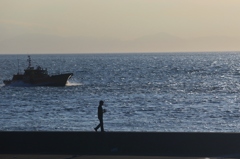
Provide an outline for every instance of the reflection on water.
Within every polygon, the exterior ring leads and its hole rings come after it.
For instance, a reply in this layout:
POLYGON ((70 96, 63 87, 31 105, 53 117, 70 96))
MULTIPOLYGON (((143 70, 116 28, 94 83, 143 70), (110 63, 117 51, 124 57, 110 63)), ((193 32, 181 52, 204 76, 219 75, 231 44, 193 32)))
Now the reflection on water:
MULTIPOLYGON (((58 72, 73 72, 73 76, 69 81, 65 87, 5 87, 2 83, 0 86, 0 130, 47 130, 52 131, 56 130, 63 131, 93 131, 93 127, 98 123, 97 114, 97 108, 99 100, 104 100, 106 105, 107 112, 104 117, 105 127, 106 131, 176 131, 193 132, 197 131, 206 132, 239 132, 240 128, 239 122, 240 112, 239 106, 240 100, 239 92, 240 88, 239 80, 240 74, 240 54, 236 53, 177 53, 173 54, 134 54, 64 55, 31 55, 33 65, 46 67, 51 75, 58 72)), ((17 59, 19 59, 19 69, 24 70, 27 65, 26 61, 27 55, 0 55, 0 80, 11 79, 13 74, 17 73, 18 68, 17 59)))

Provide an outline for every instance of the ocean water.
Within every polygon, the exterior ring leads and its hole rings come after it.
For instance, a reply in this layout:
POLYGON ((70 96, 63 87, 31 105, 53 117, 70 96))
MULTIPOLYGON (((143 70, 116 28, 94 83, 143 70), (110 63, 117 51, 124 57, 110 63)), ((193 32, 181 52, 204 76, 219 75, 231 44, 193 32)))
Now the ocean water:
POLYGON ((105 100, 104 108, 108 111, 104 114, 104 126, 106 131, 132 131, 183 132, 240 132, 240 53, 236 52, 225 52, 220 53, 161 53, 129 54, 76 54, 54 55, 31 55, 33 66, 41 66, 48 69, 49 74, 55 74, 67 72, 71 72, 74 74, 65 87, 20 87, 4 86, 2 82, 5 79, 11 79, 14 73, 21 72, 28 66, 27 59, 27 55, 0 55, 0 131, 93 131, 93 128, 98 124, 97 113, 97 109, 99 100, 105 100))

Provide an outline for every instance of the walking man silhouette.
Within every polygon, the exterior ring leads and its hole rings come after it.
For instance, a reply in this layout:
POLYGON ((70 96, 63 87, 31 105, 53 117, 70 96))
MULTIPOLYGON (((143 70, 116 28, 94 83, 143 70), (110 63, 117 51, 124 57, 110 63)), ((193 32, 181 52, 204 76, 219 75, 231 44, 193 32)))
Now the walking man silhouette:
POLYGON ((106 111, 106 110, 102 108, 102 107, 104 103, 102 100, 100 100, 98 108, 98 118, 100 122, 97 127, 94 128, 94 129, 97 133, 98 128, 101 127, 101 132, 104 132, 103 121, 103 113, 107 112, 106 111))

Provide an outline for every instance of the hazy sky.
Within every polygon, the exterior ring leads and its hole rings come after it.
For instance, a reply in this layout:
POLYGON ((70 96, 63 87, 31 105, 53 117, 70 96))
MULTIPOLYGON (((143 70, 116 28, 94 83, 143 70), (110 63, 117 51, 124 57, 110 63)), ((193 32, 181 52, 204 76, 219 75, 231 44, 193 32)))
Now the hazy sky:
POLYGON ((134 52, 161 52, 204 51, 240 51, 240 0, 137 0, 0 0, 0 53, 4 54, 13 53, 69 53, 134 52))

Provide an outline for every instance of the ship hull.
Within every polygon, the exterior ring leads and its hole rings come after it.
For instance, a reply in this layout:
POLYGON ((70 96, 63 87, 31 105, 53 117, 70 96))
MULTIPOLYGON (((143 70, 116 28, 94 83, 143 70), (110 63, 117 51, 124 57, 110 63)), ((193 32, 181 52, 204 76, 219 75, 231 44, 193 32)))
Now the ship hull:
POLYGON ((48 76, 36 78, 27 77, 27 78, 23 75, 14 75, 13 79, 11 80, 5 80, 3 81, 5 85, 14 86, 65 86, 68 80, 69 79, 71 78, 73 74, 71 73, 64 73, 66 74, 62 74, 56 75, 48 76))

